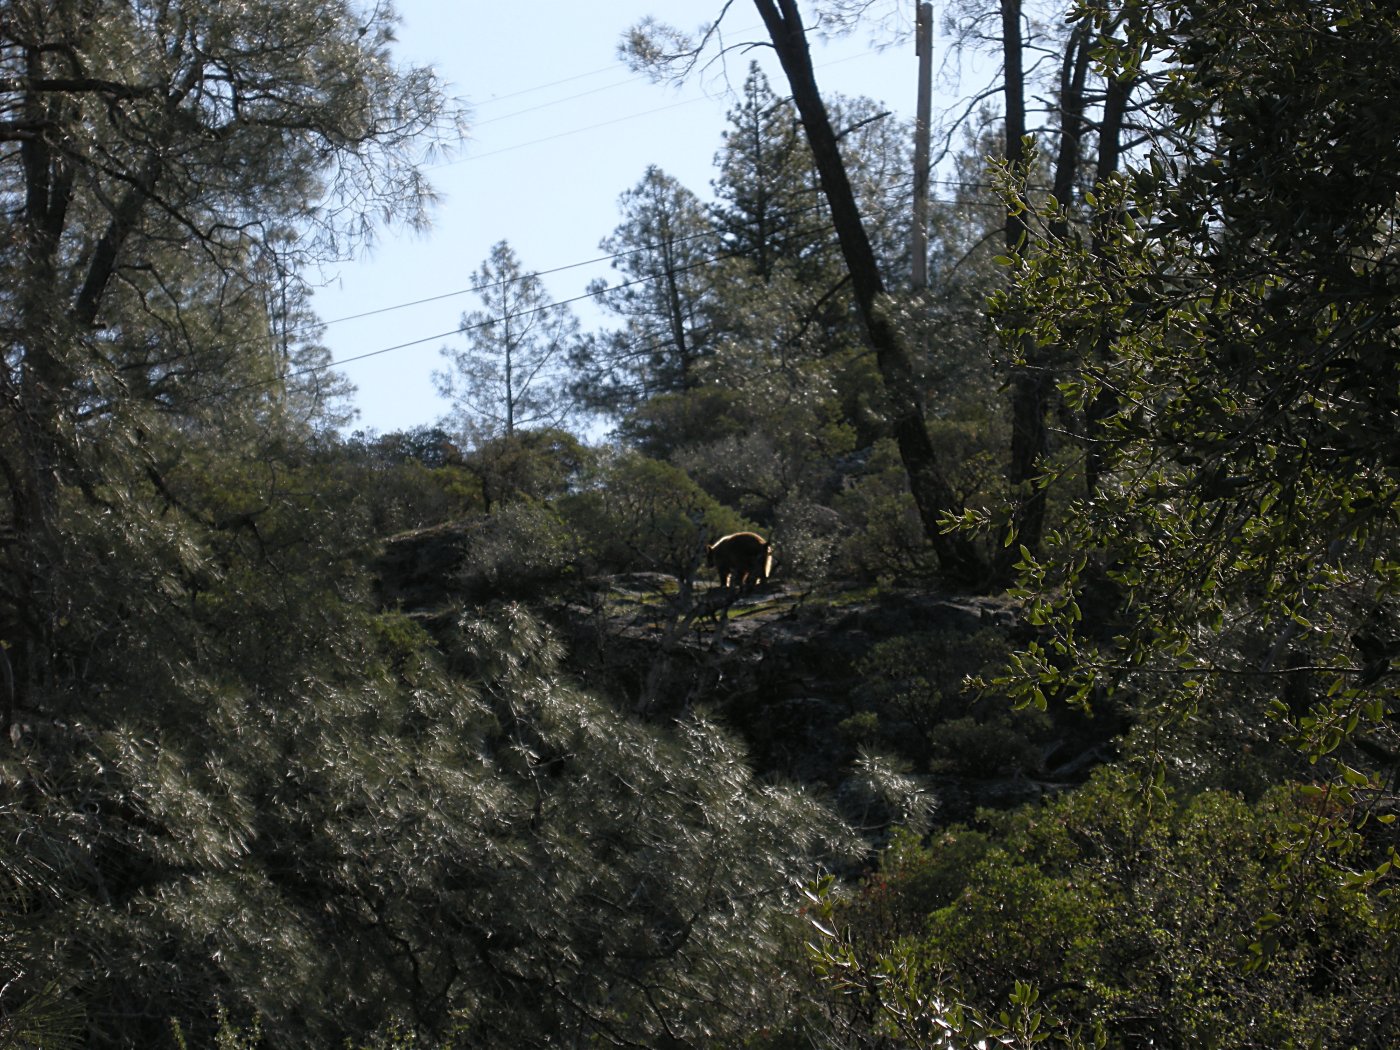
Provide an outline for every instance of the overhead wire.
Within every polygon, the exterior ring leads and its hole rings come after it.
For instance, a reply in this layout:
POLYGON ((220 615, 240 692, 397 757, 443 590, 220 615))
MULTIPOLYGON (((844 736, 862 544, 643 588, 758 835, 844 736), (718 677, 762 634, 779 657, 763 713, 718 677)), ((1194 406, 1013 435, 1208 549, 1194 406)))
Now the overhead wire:
MULTIPOLYGON (((478 128, 534 113, 557 106, 577 101, 581 99, 620 87, 624 87, 649 78, 646 74, 638 74, 622 80, 529 107, 474 122, 473 127, 478 128)), ((644 111, 605 123, 612 123, 649 115, 679 106, 707 100, 704 96, 683 100, 673 105, 644 111)), ((860 59, 880 51, 876 48, 870 48, 856 54, 821 64, 816 68, 823 69, 860 59)), ((564 135, 590 130, 601 125, 592 125, 562 133, 564 135)), ((467 160, 494 155, 494 153, 486 153, 462 159, 467 160)), ((511 149, 534 144, 533 141, 506 148, 511 149)), ((548 141, 551 139, 547 138, 538 141, 548 141)), ((529 93, 530 89, 519 94, 529 93)))
MULTIPOLYGON (((492 105, 594 76, 617 71, 617 63, 611 63, 587 72, 575 74, 542 84, 521 89, 478 102, 479 106, 492 105)), ((734 32, 738 34, 749 33, 764 29, 763 23, 755 23, 734 32)), ((639 73, 612 87, 644 79, 649 79, 649 74, 639 73)), ((812 27, 808 27, 803 31, 810 32, 812 27)), ((594 90, 583 94, 597 93, 594 90)), ((545 106, 551 105, 556 103, 545 103, 545 106)), ((568 101, 572 99, 565 99, 560 101, 568 101)))
MULTIPOLYGON (((299 335, 340 324, 458 297, 480 291, 483 285, 474 285, 426 297, 396 303, 330 319, 311 322, 292 329, 292 334, 299 335)), ((542 270, 532 270, 511 280, 546 277, 576 269, 616 262, 629 256, 656 250, 664 245, 658 242, 542 270)), ((990 190, 996 188, 993 184, 951 180, 930 180, 930 184, 969 190, 990 190)), ((997 203, 935 198, 931 203, 952 207, 968 206, 1001 208, 997 203)), ((826 209, 826 204, 817 204, 779 217, 785 220, 794 220, 805 214, 826 209)), ((682 243, 714 236, 714 230, 704 231, 675 238, 670 243, 682 243)), ((591 293, 570 301, 574 302, 591 297, 591 293)), ((709 261, 722 261, 725 256, 719 256, 709 261)))
MULTIPOLYGON (((451 164, 490 157, 674 109, 706 100, 700 97, 600 122, 464 158, 451 164)), ((295 330, 294 334, 316 331, 338 324, 440 301, 480 290, 478 285, 305 325, 295 330)), ((334 368, 461 334, 471 328, 460 326, 449 331, 410 340, 349 357, 341 358, 286 374, 283 379, 334 368)), ((653 244, 520 275, 515 280, 537 278, 620 259, 654 249, 653 244)), ((479 124, 489 124, 535 112, 643 79, 644 74, 615 83, 485 120, 479 124)), ((482 105, 495 104, 589 78, 617 68, 606 66, 486 100, 482 105)), ((541 310, 576 304, 606 293, 655 279, 649 276, 540 306, 541 310)), ((929 184, 968 189, 991 189, 990 184, 934 179, 929 184)), ((871 48, 857 54, 821 64, 820 68, 851 61, 879 52, 878 48, 871 48)), ((981 204, 973 201, 942 200, 935 202, 950 206, 981 204)), ((711 230, 678 239, 684 241, 713 235, 711 230)), ((731 256, 720 255, 704 261, 702 265, 710 265, 731 256)), ((825 205, 815 205, 802 211, 821 210, 825 205)), ((795 218, 804 212, 797 212, 788 218, 795 218)))
MULTIPOLYGON (((479 322, 462 324, 449 331, 419 338, 369 352, 285 372, 273 380, 264 380, 235 387, 229 393, 241 393, 364 360, 431 342, 482 329, 498 322, 498 318, 493 317, 479 322)), ((665 275, 648 275, 613 285, 595 292, 587 292, 568 299, 552 301, 511 314, 512 317, 523 318, 538 316, 558 308, 565 307, 615 291, 655 281, 665 275)), ((679 273, 709 266, 729 258, 741 257, 742 253, 733 252, 723 255, 709 257, 680 268, 679 273)), ((512 283, 539 275, 530 273, 500 283, 512 283)))
MULTIPOLYGON (((479 322, 460 324, 452 329, 358 354, 289 371, 270 381, 261 381, 234 388, 231 392, 239 393, 325 371, 433 342, 448 339, 482 329, 499 321, 494 317, 479 322)), ((353 320, 479 291, 486 287, 510 284, 654 250, 661 246, 653 244, 558 267, 545 271, 530 271, 500 282, 494 282, 407 303, 393 305, 327 322, 316 323, 294 330, 298 334, 319 329, 330 324, 353 320)), ((614 292, 660 280, 668 275, 663 273, 635 278, 565 299, 553 300, 511 315, 522 318, 536 316, 558 308, 570 306, 614 292)), ((735 251, 705 257, 672 272, 683 273, 704 268, 729 259, 741 258, 744 253, 735 251)), ((945 200, 935 202, 952 206, 975 205, 1001 207, 990 202, 977 202, 945 200)), ((787 218, 797 218, 804 214, 825 209, 825 204, 820 204, 788 214, 787 218)), ((680 242, 715 236, 712 230, 675 239, 680 242)), ((989 184, 961 184, 973 188, 992 188, 989 184)))
POLYGON ((550 142, 610 126, 707 101, 703 96, 679 101, 655 108, 568 130, 539 138, 518 143, 437 165, 438 168, 456 166, 470 161, 481 160, 537 145, 550 142))
POLYGON ((490 105, 531 94, 607 72, 615 72, 617 67, 614 63, 588 72, 573 75, 543 84, 522 89, 503 95, 496 96, 482 101, 477 105, 490 105))
MULTIPOLYGON (((481 160, 556 140, 699 103, 709 99, 702 95, 655 108, 568 130, 433 165, 437 169, 458 166, 472 161, 481 160)), ((478 121, 475 126, 479 127, 561 105, 617 87, 625 86, 647 78, 645 74, 639 74, 613 84, 557 99, 511 113, 478 121)), ((590 73, 581 74, 535 88, 530 88, 491 100, 484 104, 494 103, 591 76, 607 70, 608 66, 590 73)), ((816 69, 824 69, 880 53, 882 48, 871 47, 856 54, 818 64, 816 69)), ((761 27, 753 26, 745 32, 761 27)))
MULTIPOLYGON (((579 134, 705 100, 696 98, 561 132, 545 137, 511 145, 485 153, 470 156, 437 167, 445 167, 493 156, 579 134)), ((466 288, 307 325, 304 329, 314 329, 454 297, 476 289, 466 288)), ((614 70, 616 66, 606 66, 587 72, 574 75, 493 98, 481 104, 493 104, 573 82, 614 70)), ((479 126, 572 101, 580 97, 645 79, 645 73, 587 92, 548 102, 528 109, 478 122, 479 126)), ((536 277, 616 259, 628 253, 622 253, 565 265, 544 271, 534 271, 536 277)), ((882 49, 870 48, 855 55, 820 64, 817 68, 825 68, 878 53, 882 49)), ((756 24, 736 32, 743 33, 762 29, 762 25, 756 24)), ((934 180, 931 184, 953 185, 953 183, 934 180)), ((644 247, 633 251, 649 250, 644 247)))
POLYGON ((478 128, 523 116, 587 97, 630 84, 645 78, 639 75, 562 98, 553 100, 483 120, 474 121, 472 128, 478 128))

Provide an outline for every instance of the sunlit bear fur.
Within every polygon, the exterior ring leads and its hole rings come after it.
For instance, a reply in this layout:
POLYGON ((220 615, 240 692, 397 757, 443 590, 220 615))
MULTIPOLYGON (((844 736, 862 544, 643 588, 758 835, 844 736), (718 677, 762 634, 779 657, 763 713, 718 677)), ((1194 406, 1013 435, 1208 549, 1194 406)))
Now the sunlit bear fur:
POLYGON ((739 532, 722 537, 714 543, 707 545, 707 564, 716 569, 720 585, 727 590, 734 588, 747 592, 760 585, 771 575, 773 560, 773 546, 760 535, 750 532, 739 532))

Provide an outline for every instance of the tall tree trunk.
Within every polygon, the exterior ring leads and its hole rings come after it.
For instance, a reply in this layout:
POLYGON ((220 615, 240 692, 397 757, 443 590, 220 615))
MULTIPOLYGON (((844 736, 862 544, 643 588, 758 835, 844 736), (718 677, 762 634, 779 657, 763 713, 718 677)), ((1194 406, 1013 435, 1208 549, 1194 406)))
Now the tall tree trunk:
MULTIPOLYGON (((1096 183, 1102 183, 1117 172, 1121 160, 1122 136, 1129 100, 1135 83, 1129 78, 1109 75, 1099 131, 1099 144, 1096 183)), ((1101 444, 1103 421, 1111 415, 1117 406, 1116 397, 1105 386, 1086 408, 1084 421, 1085 443, 1085 493, 1091 498, 1097 493, 1104 468, 1104 454, 1101 444)), ((1100 337, 1096 350, 1099 362, 1107 361, 1109 355, 1108 336, 1100 337)), ((1096 258, 1103 260, 1102 231, 1097 227, 1094 232, 1093 251, 1096 258)))
MULTIPOLYGON (((61 397, 73 383, 65 347, 73 330, 58 276, 59 245, 72 194, 72 175, 49 140, 47 129, 61 100, 30 89, 21 103, 27 122, 41 130, 20 140, 19 153, 24 182, 23 206, 14 225, 23 253, 15 301, 18 322, 9 351, 16 363, 5 376, 13 461, 4 470, 9 488, 14 538, 5 553, 8 596, 20 622, 0 625, 15 655, 14 691, 5 701, 8 708, 34 706, 51 685, 56 629, 60 619, 51 581, 61 555, 57 529, 58 476, 63 448, 59 434, 61 397)), ((46 58, 39 47, 26 49, 26 71, 31 82, 43 79, 46 58)))
MULTIPOLYGON (((1025 141, 1026 129, 1025 90, 1021 25, 1021 0, 1000 0, 1004 65, 1005 159, 1013 169, 1026 161, 1025 141)), ((1015 250, 1019 249, 1027 231, 1024 220, 1019 213, 1008 213, 1005 222, 1005 239, 1008 249, 1015 250)))
POLYGON ((755 0, 785 73, 805 129, 850 277, 855 300, 881 373, 895 437, 921 519, 945 575, 963 583, 981 583, 988 572, 975 546, 961 533, 944 534, 938 522, 946 514, 956 514, 962 509, 944 476, 926 426, 909 349, 904 334, 881 307, 885 289, 838 146, 838 141, 816 83, 801 17, 795 0, 755 0))
POLYGON ((1050 231, 1052 237, 1066 236, 1078 178, 1085 124, 1086 96, 1085 88, 1089 62, 1091 40, 1087 26, 1081 23, 1072 32, 1062 61, 1059 104, 1060 141, 1053 177, 1052 192, 1063 212, 1051 222, 1050 231))
POLYGON ((680 369, 680 385, 682 390, 690 391, 692 381, 691 370, 691 349, 687 335, 685 309, 679 281, 680 265, 674 252, 676 233, 665 222, 661 243, 666 296, 667 319, 672 343, 680 369))
MULTIPOLYGON (((1046 492, 1038 481, 1048 447, 1047 413, 1053 382, 1041 350, 1029 336, 1022 341, 1018 360, 1012 367, 1009 378, 1012 428, 1008 478, 1012 494, 1011 527, 1015 542, 1005 543, 998 570, 1002 575, 1009 574, 1021 545, 1037 551, 1044 536, 1046 492)), ((1004 66, 1005 154, 1008 165, 1014 170, 1026 163, 1026 122, 1021 0, 1001 0, 1002 37, 1004 66)), ((1007 213, 1004 230, 1007 254, 1014 255, 1024 249, 1028 229, 1021 214, 1007 213)))
POLYGON ((1096 181, 1101 183, 1117 172, 1120 163, 1122 147, 1122 133, 1126 118, 1129 99, 1134 86, 1134 80, 1112 73, 1108 78, 1102 118, 1099 131, 1099 148, 1096 181))

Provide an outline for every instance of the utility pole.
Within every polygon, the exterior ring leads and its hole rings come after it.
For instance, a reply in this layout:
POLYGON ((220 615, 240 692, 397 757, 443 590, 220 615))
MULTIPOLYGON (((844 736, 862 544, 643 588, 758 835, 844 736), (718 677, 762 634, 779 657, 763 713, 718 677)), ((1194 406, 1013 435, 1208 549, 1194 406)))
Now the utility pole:
POLYGON ((917 295, 928 287, 928 255, 927 234, 930 176, 931 99, 932 57, 932 9, 930 3, 920 2, 917 8, 916 31, 916 54, 918 58, 918 89, 915 133, 913 210, 911 289, 917 295))

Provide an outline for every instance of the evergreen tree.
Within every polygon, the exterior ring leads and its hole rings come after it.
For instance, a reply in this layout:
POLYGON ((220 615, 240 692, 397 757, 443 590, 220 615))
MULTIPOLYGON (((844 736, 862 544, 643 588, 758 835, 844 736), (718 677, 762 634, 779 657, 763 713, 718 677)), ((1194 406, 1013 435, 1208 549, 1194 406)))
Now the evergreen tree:
POLYGON ((443 119, 443 102, 429 73, 394 70, 387 55, 388 22, 355 18, 344 3, 315 0, 218 5, 171 3, 149 11, 117 4, 19 1, 0 19, 0 64, 6 72, 0 174, 13 234, 0 246, 6 362, 0 448, 5 524, 15 536, 0 556, 0 609, 14 685, 9 705, 50 707, 67 670, 82 663, 71 634, 90 619, 71 599, 88 581, 68 576, 84 559, 73 554, 67 514, 95 514, 138 531, 120 502, 132 484, 139 492, 161 484, 161 437, 176 420, 212 421, 219 412, 252 412, 281 374, 256 258, 272 244, 290 264, 358 237, 359 206, 417 218, 424 194, 414 171, 402 163, 402 146, 443 119), (104 487, 109 470, 123 474, 121 486, 104 487), (293 227, 301 233, 294 246, 282 234, 293 227))
POLYGON ((568 306, 554 304, 537 274, 525 270, 509 243, 501 240, 471 278, 484 308, 463 315, 460 330, 468 342, 464 349, 444 348, 441 353, 451 367, 433 374, 441 394, 453 403, 451 419, 461 432, 480 442, 497 437, 511 439, 523 428, 559 425, 571 411, 566 372, 567 358, 578 338, 578 323, 568 306))
MULTIPOLYGON (((833 126, 837 129, 841 151, 883 272, 889 274, 892 287, 898 287, 908 270, 913 193, 913 125, 875 100, 865 97, 835 96, 830 100, 833 126)), ((839 269, 839 259, 832 229, 826 235, 831 266, 839 269)))
POLYGON ((354 388, 344 376, 331 368, 331 351, 318 341, 323 328, 312 307, 311 292, 295 271, 295 257, 288 254, 287 245, 295 240, 288 231, 260 250, 255 271, 262 302, 261 313, 268 319, 267 339, 275 382, 269 383, 269 396, 278 411, 286 414, 292 423, 318 430, 336 429, 347 425, 358 415, 351 402, 354 388))
POLYGON ((600 247, 613 256, 613 266, 623 278, 615 287, 599 280, 589 288, 600 304, 623 319, 624 326, 581 348, 575 363, 583 372, 577 394, 596 411, 619 416, 658 394, 684 392, 699 384, 699 366, 713 339, 708 313, 715 292, 713 279, 717 242, 697 197, 661 169, 652 165, 637 185, 620 197, 622 221, 600 247))
POLYGON ((810 267, 829 257, 826 212, 793 103, 776 95, 762 69, 754 62, 742 87, 739 102, 728 114, 730 126, 723 134, 723 144, 716 158, 718 175, 713 184, 716 201, 710 212, 725 256, 742 259, 759 280, 768 282, 781 270, 803 280, 811 276, 810 267))

